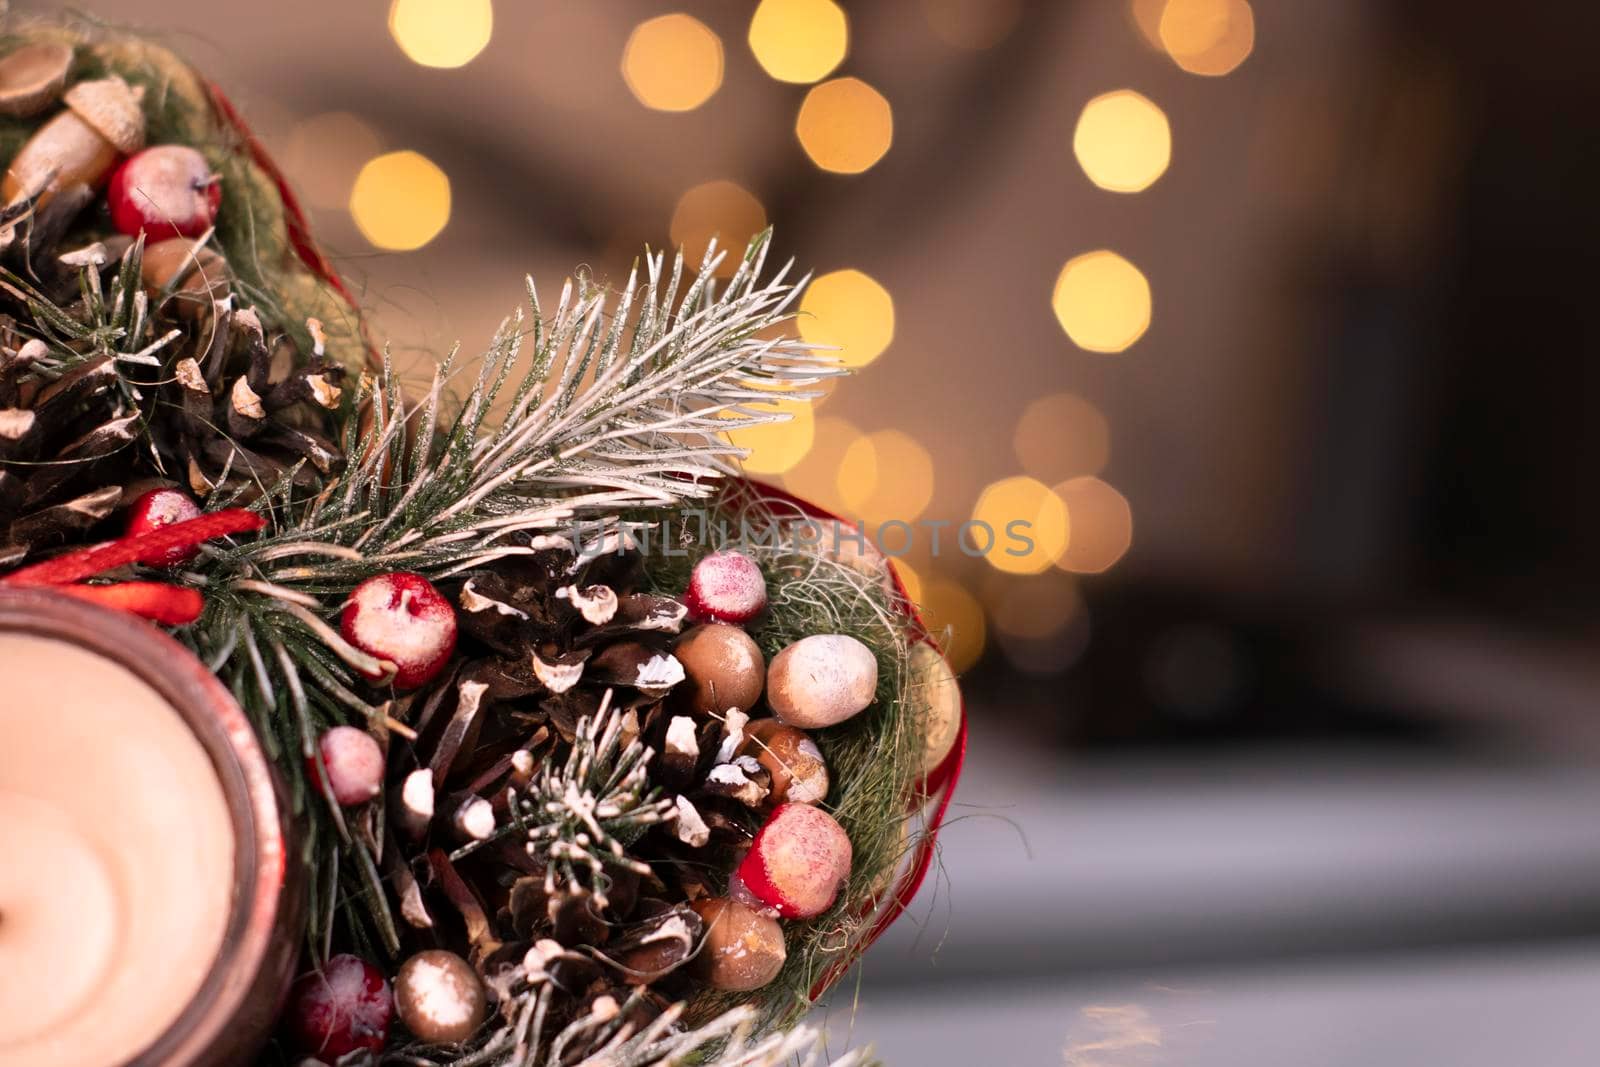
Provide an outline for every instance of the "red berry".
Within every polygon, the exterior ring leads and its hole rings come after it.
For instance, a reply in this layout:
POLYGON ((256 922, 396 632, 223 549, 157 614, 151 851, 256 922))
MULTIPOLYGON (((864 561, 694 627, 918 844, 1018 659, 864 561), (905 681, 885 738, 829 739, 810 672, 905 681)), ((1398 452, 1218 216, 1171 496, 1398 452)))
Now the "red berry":
MULTIPOLYGON (((177 489, 163 488, 149 491, 139 497, 130 508, 125 535, 131 537, 148 533, 156 529, 199 517, 201 513, 199 506, 186 494, 177 489)), ((198 545, 170 550, 162 559, 153 562, 157 565, 171 566, 189 562, 199 553, 198 545)))
POLYGON ((219 181, 200 151, 181 145, 158 145, 136 153, 119 166, 110 179, 107 196, 114 226, 123 233, 136 236, 143 229, 151 242, 173 237, 198 237, 212 226, 220 205, 221 191, 219 181))
POLYGON ((394 1007, 389 983, 376 967, 354 955, 342 954, 330 958, 322 969, 302 976, 293 986, 284 1019, 296 1044, 303 1050, 329 1061, 359 1049, 381 1051, 386 1042, 394 1007))
POLYGON ((385 759, 379 743, 367 732, 351 726, 337 726, 324 732, 318 742, 318 756, 325 770, 334 798, 340 805, 351 807, 370 801, 379 794, 385 770, 385 759))
POLYGON ((851 869, 852 846, 843 828, 829 814, 809 804, 787 803, 775 808, 753 842, 752 847, 736 871, 748 893, 786 918, 809 918, 831 908, 851 869))
POLYGON ((684 599, 691 617, 699 621, 715 621, 742 624, 755 618, 766 607, 767 595, 764 578, 759 567, 750 557, 734 551, 722 551, 704 557, 694 566, 684 599))
POLYGON ((370 655, 393 664, 396 669, 392 682, 397 688, 408 689, 422 685, 440 673, 455 648, 457 627, 453 606, 424 576, 406 572, 396 572, 368 578, 353 590, 341 615, 341 632, 346 641, 370 655))

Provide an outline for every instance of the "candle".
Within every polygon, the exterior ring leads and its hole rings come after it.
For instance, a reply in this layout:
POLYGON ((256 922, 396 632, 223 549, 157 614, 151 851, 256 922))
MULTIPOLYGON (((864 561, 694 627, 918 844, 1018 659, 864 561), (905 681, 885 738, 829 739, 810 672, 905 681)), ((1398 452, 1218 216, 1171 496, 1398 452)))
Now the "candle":
POLYGON ((236 703, 196 658, 148 623, 41 591, 0 593, 0 1063, 45 1067, 198 1067, 242 1062, 269 1024, 293 965, 298 898, 288 889, 278 802, 255 738, 236 703))

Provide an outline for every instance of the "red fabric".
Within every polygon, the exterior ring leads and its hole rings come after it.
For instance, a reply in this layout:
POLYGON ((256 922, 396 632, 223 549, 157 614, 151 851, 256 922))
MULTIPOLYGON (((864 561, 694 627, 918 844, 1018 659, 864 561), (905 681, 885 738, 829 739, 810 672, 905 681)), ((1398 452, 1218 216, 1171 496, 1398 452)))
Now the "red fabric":
POLYGON ((186 625, 198 619, 204 608, 203 596, 195 589, 154 582, 131 581, 105 585, 63 585, 52 587, 52 591, 106 607, 130 613, 163 625, 186 625))

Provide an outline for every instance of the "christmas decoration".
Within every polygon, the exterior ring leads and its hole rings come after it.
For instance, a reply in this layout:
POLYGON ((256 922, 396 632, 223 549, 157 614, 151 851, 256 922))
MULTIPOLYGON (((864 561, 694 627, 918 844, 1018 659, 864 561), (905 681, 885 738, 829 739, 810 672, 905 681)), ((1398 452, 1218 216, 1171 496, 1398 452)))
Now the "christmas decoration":
POLYGON ((443 669, 456 645, 456 621, 453 609, 433 585, 421 575, 402 571, 369 577, 354 588, 344 606, 340 627, 342 636, 350 644, 378 661, 378 671, 362 671, 371 681, 392 681, 397 688, 412 689, 428 681, 443 669))
POLYGON ((194 148, 181 145, 160 145, 144 149, 124 161, 111 176, 106 197, 114 226, 131 237, 143 232, 152 242, 171 237, 200 238, 212 225, 221 202, 221 185, 204 156, 194 148))
POLYGON ((779 652, 768 667, 767 694, 775 714, 787 724, 803 728, 835 726, 865 709, 875 698, 878 679, 878 662, 871 649, 856 638, 845 634, 817 634, 803 638, 779 652))
POLYGON ((0 566, 5 584, 39 586, 133 611, 169 627, 235 696, 285 780, 302 829, 294 857, 307 871, 306 962, 265 1065, 378 1056, 408 1065, 775 1064, 816 1049, 819 1036, 796 1021, 916 892, 961 758, 942 709, 936 746, 920 681, 928 636, 880 559, 831 557, 800 533, 814 512, 742 480, 727 432, 779 419, 774 400, 802 400, 841 369, 832 355, 780 332, 804 280, 765 271, 772 235, 758 234, 728 274, 714 244, 698 265, 650 253, 615 290, 578 275, 551 302, 534 287, 471 368, 447 358, 427 388, 407 390, 367 345, 352 303, 310 241, 291 196, 222 96, 164 51, 102 31, 38 24, 0 45, 1 150, 10 161, 0 227, 0 566), (704 515, 769 534, 733 547, 705 537, 704 515), (925 830, 910 825, 928 797, 938 798, 925 830))
POLYGON ((765 581, 759 567, 749 556, 733 551, 715 552, 700 560, 693 569, 684 598, 691 617, 696 620, 742 624, 751 621, 765 608, 767 600, 765 581))
POLYGON ((382 1050, 387 1040, 394 1008, 390 984, 375 965, 352 954, 342 954, 330 957, 322 967, 297 979, 284 1017, 299 1049, 330 1061, 357 1050, 382 1050))

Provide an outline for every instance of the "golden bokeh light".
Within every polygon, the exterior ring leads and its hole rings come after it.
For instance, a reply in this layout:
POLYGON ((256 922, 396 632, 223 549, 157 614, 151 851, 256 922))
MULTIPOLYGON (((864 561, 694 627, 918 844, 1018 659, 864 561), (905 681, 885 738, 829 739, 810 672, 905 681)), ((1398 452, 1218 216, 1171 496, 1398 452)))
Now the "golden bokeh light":
POLYGON ((1144 276, 1132 263, 1112 251, 1098 250, 1075 257, 1066 263, 1057 279, 1052 302, 1056 316, 1070 339, 1081 348, 1096 353, 1113 353, 1125 350, 1141 337, 1150 324, 1152 307, 1150 286, 1144 276))
POLYGON ((922 618, 943 650, 953 670, 959 674, 973 666, 981 656, 986 642, 985 614, 979 601, 961 585, 945 579, 935 579, 924 584, 920 603, 922 618))
POLYGON ((348 210, 351 189, 362 166, 381 151, 381 141, 373 128, 355 115, 345 112, 329 112, 312 116, 294 124, 286 141, 283 159, 285 172, 295 175, 295 187, 305 202, 318 208, 348 210))
POLYGON ((830 74, 845 58, 849 43, 848 22, 844 11, 835 0, 761 0, 752 18, 748 35, 749 45, 758 62, 767 73, 776 80, 800 84, 814 83, 830 74))
MULTIPOLYGON (((927 450, 906 433, 893 429, 878 431, 857 439, 847 448, 839 470, 839 490, 851 518, 863 519, 871 526, 892 521, 911 523, 918 519, 931 502, 934 486, 933 461, 927 450)), ((898 542, 885 537, 886 546, 892 551, 900 547, 898 542)), ((912 536, 902 532, 893 536, 901 538, 912 536)))
POLYGON ((1098 573, 1107 570, 1121 559, 1131 546, 1133 527, 1131 508, 1125 497, 1113 487, 1096 477, 1086 476, 1071 479, 1055 487, 1055 493, 1065 505, 1071 524, 1071 538, 1055 564, 1062 569, 1078 573, 1098 573))
POLYGON ((975 51, 991 48, 1009 36, 1019 21, 1022 9, 1021 0, 921 0, 922 13, 929 26, 942 41, 954 47, 975 51))
POLYGON ((676 205, 670 224, 670 236, 674 245, 682 248, 688 263, 698 264, 704 256, 711 239, 716 236, 719 251, 725 254, 715 273, 719 277, 731 277, 742 261, 743 252, 752 237, 767 226, 765 208, 752 193, 732 181, 717 180, 698 185, 685 192, 676 205))
POLYGON ((408 58, 420 65, 436 68, 459 68, 475 58, 489 43, 493 29, 493 13, 491 0, 393 0, 389 11, 388 24, 391 35, 408 58))
POLYGON ((908 599, 913 604, 918 605, 922 604, 924 584, 920 573, 910 564, 903 559, 897 558, 890 561, 890 565, 904 588, 908 599))
POLYGON ((835 173, 850 174, 861 173, 876 164, 889 150, 893 137, 893 120, 891 105, 876 89, 853 76, 827 81, 810 89, 803 102, 796 123, 796 134, 806 153, 819 168, 835 173))
POLYGON ((1042 640, 1058 633, 1083 612, 1083 603, 1075 580, 1056 570, 1023 577, 994 573, 982 585, 982 599, 987 606, 996 631, 1007 636, 1042 640))
POLYGON ((367 161, 358 174, 350 194, 349 209, 353 219, 365 238, 377 248, 400 251, 416 250, 431 242, 448 223, 451 211, 451 189, 448 177, 436 164, 418 152, 403 150, 384 154, 367 161))
POLYGON ((1023 471, 1048 485, 1071 477, 1096 474, 1103 470, 1110 457, 1110 428, 1106 417, 1090 402, 1075 394, 1063 392, 1039 397, 1030 403, 1017 423, 1013 439, 1015 453, 1023 471))
POLYGON ((815 421, 811 405, 806 401, 780 397, 774 405, 750 404, 751 408, 761 413, 778 412, 790 415, 788 419, 727 430, 725 436, 734 446, 751 451, 741 462, 744 471, 753 474, 780 474, 792 468, 803 459, 815 440, 815 421))
POLYGON ((783 473, 783 485, 796 495, 836 514, 848 509, 839 488, 839 476, 846 453, 853 443, 864 436, 855 425, 843 417, 828 415, 814 419, 814 444, 799 463, 783 473))
POLYGON ((1253 49, 1255 36, 1253 10, 1247 0, 1167 0, 1160 17, 1159 34, 1162 47, 1177 65, 1187 72, 1208 76, 1225 76, 1243 63, 1253 49))
POLYGON ((1073 152, 1088 178, 1098 187, 1112 192, 1133 193, 1146 189, 1166 171, 1171 158, 1171 135, 1168 120, 1161 108, 1139 93, 1124 89, 1097 96, 1086 104, 1078 120, 1073 139, 1073 152))
POLYGON ((703 23, 687 14, 673 13, 649 19, 635 27, 624 48, 621 69, 626 84, 640 103, 654 110, 677 112, 690 111, 704 104, 722 85, 724 70, 723 46, 719 37, 703 23))
POLYGON ((845 269, 824 274, 811 282, 801 298, 797 323, 801 337, 808 342, 839 348, 838 357, 847 367, 858 368, 874 361, 891 343, 895 329, 894 303, 888 291, 873 278, 859 270, 845 269))
POLYGON ((1168 0, 1130 0, 1129 13, 1134 24, 1143 39, 1151 48, 1164 51, 1160 35, 1160 22, 1168 0))
MULTIPOLYGON (((1047 571, 1068 547, 1071 531, 1068 510, 1058 496, 1045 484, 1029 476, 1013 476, 992 483, 981 492, 972 514, 972 522, 986 524, 993 533, 993 543, 984 558, 995 569, 1013 574, 1038 574, 1047 571)), ((975 532, 968 548, 974 550, 985 547, 975 532)))

